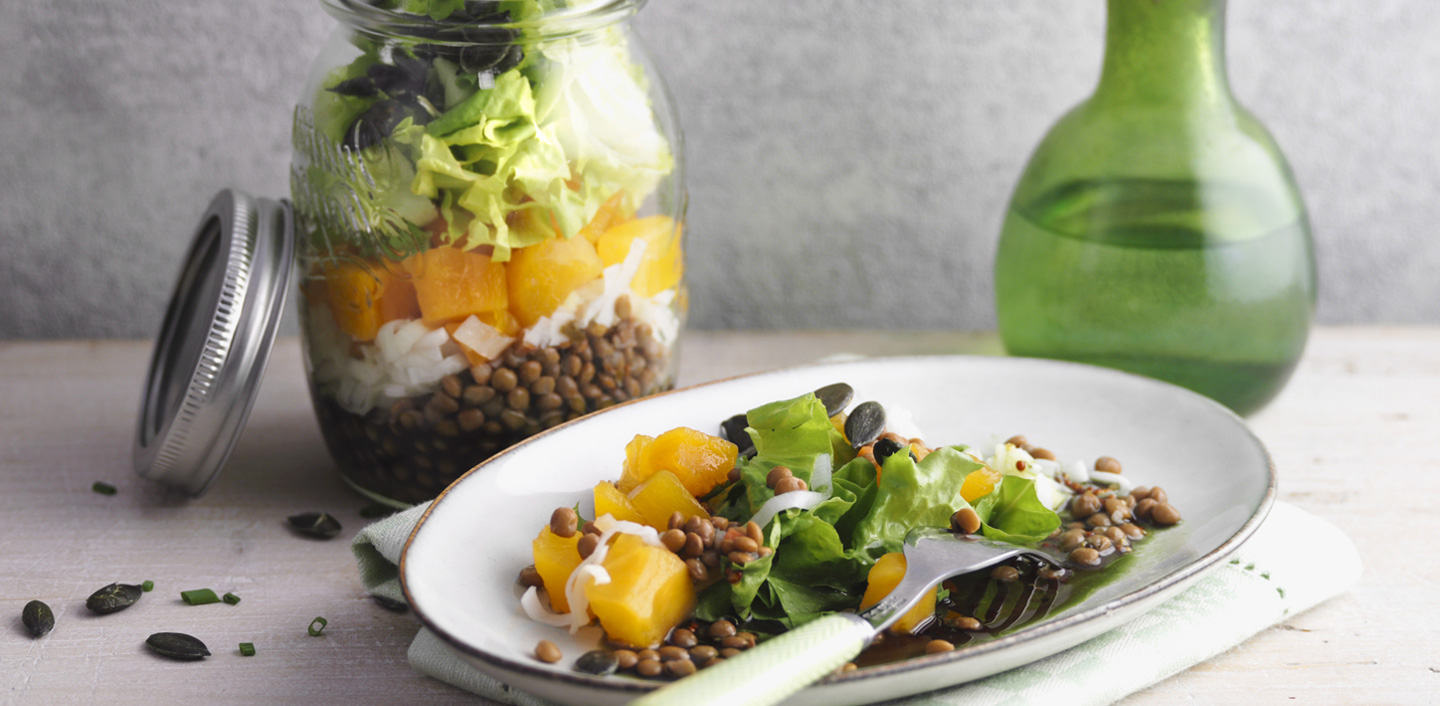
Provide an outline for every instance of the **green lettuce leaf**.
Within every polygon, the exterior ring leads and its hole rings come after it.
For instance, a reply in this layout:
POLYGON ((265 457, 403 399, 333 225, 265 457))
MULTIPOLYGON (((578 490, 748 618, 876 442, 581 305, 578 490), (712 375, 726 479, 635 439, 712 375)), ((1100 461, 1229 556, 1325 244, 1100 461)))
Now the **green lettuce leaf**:
POLYGON ((747 414, 747 432, 756 447, 756 456, 741 463, 742 478, 747 490, 749 502, 748 512, 753 513, 775 494, 765 483, 766 476, 775 466, 786 466, 797 477, 809 483, 818 457, 832 453, 832 435, 838 435, 825 413, 825 407, 811 392, 800 397, 775 402, 750 410, 747 414))
POLYGON ((865 518, 856 523, 853 545, 868 552, 875 558, 886 552, 900 551, 907 532, 918 527, 948 527, 951 515, 968 504, 961 495, 960 489, 967 474, 983 466, 954 448, 945 447, 934 451, 917 465, 907 453, 896 453, 886 459, 881 472, 872 506, 865 518))
POLYGON ((1034 479, 1013 475, 1006 475, 997 489, 976 501, 974 508, 984 524, 981 532, 988 538, 1018 544, 1028 544, 1041 541, 1062 524, 1059 515, 1038 500, 1034 479))

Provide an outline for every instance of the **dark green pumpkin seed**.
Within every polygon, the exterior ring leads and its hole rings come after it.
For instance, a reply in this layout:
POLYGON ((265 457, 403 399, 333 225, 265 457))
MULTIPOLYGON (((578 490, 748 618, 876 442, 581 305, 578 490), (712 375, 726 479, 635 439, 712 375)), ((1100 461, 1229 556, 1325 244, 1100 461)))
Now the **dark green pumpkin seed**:
POLYGON ((338 535, 342 529, 340 523, 326 513, 309 512, 289 517, 288 522, 291 528, 304 535, 321 539, 329 539, 338 535))
POLYGON ((815 396, 825 405, 827 417, 833 417, 843 411, 853 398, 855 390, 848 384, 841 382, 822 387, 814 391, 815 396))
POLYGON ((726 439, 735 444, 739 449, 739 456, 744 457, 751 456, 756 452, 752 440, 745 430, 748 426, 748 421, 745 414, 737 414, 721 423, 722 432, 726 439))
POLYGON ((845 433, 853 448, 858 449, 875 441, 883 433, 886 423, 886 415, 884 409, 878 402, 868 401, 859 405, 848 415, 845 425, 845 433))
POLYGON ((99 614, 108 614, 120 611, 129 607, 139 600, 143 593, 141 586, 127 584, 113 583, 98 590, 86 599, 86 607, 93 612, 99 614))
POLYGON ((189 661, 203 659, 211 654, 205 644, 197 638, 183 633, 162 632, 153 634, 145 641, 151 650, 162 656, 173 659, 189 661))
POLYGON ((886 459, 892 455, 899 452, 903 447, 901 444, 889 438, 876 441, 872 448, 873 456, 877 464, 884 465, 886 459))
POLYGON ((580 672, 603 676, 613 674, 616 670, 619 663, 614 653, 608 650, 599 649, 587 652, 578 658, 574 665, 574 669, 580 672))
POLYGON ((22 622, 29 632, 36 638, 44 636, 54 628, 54 619, 53 612, 47 604, 38 600, 32 600, 25 605, 22 611, 22 622))

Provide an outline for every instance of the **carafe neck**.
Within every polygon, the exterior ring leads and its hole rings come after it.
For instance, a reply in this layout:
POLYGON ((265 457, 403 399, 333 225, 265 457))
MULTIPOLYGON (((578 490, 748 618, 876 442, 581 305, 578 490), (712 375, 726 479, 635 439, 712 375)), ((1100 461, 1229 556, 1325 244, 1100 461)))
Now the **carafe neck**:
POLYGON ((1180 106, 1202 104, 1228 104, 1231 100, 1225 62, 1224 32, 1226 0, 1108 0, 1104 63, 1096 97, 1101 101, 1180 106))

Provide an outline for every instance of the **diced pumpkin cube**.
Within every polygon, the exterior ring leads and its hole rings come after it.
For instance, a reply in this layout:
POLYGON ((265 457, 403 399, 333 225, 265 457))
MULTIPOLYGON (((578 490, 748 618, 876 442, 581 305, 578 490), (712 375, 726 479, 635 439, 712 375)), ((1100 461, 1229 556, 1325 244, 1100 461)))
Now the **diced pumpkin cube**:
POLYGON ((962 484, 961 495, 968 502, 973 502, 993 491, 1002 478, 1002 474, 998 471, 991 469, 987 466, 973 471, 966 476, 962 484))
POLYGON ((685 427, 679 427, 666 432, 655 438, 640 458, 639 476, 646 479, 661 470, 671 471, 678 477, 693 496, 700 497, 727 480, 727 476, 735 464, 738 453, 737 446, 725 439, 685 427))
POLYGON ((655 438, 645 435, 636 435, 626 446, 626 454, 621 477, 616 486, 623 492, 628 493, 632 491, 648 478, 650 474, 642 474, 642 461, 646 455, 650 446, 654 442, 655 438))
POLYGON ((659 215, 623 222, 608 229, 596 242, 597 252, 606 267, 624 261, 637 237, 643 239, 646 245, 641 264, 632 284, 632 289, 642 296, 649 297, 675 287, 683 276, 682 225, 678 227, 673 219, 667 216, 659 215))
POLYGON ((606 584, 587 583, 584 589, 591 611, 595 614, 610 640, 639 648, 658 647, 671 629, 692 615, 696 600, 693 584, 683 561, 675 554, 663 548, 649 545, 635 535, 622 534, 610 546, 602 565, 612 579, 606 584))
POLYGON ((632 504, 644 519, 644 523, 661 531, 668 529, 668 521, 673 512, 679 512, 687 519, 691 517, 709 518, 709 514, 701 504, 685 487, 675 474, 668 471, 659 471, 640 484, 629 496, 632 504))
POLYGON ((570 611, 565 594, 565 585, 570 575, 582 560, 578 551, 578 545, 581 535, 578 531, 571 537, 567 538, 556 535, 546 526, 532 543, 532 550, 535 568, 541 577, 553 609, 562 613, 570 611))
POLYGON ((528 327, 555 311, 575 289, 601 276, 604 266, 591 241, 581 237, 569 238, 553 237, 536 244, 514 250, 508 265, 508 291, 510 310, 523 326, 528 327))
POLYGON ((626 211, 624 203, 626 194, 624 190, 618 190, 601 205, 593 219, 581 229, 580 234, 592 243, 596 243, 602 234, 614 226, 634 216, 626 211))
MULTIPOLYGON (((381 265, 374 263, 361 264, 349 260, 327 265, 323 268, 325 298, 340 329, 360 341, 374 340, 380 326, 390 320, 415 318, 419 313, 415 290, 408 280, 391 272, 381 265)), ((312 290, 307 289, 307 297, 312 293, 319 294, 319 288, 312 290)))
MULTIPOLYGON (((511 314, 507 311, 484 312, 475 316, 479 321, 495 329, 502 336, 509 338, 516 338, 521 332, 520 327, 511 314)), ((488 362, 491 358, 471 348, 464 342, 457 339, 456 342, 460 347, 471 366, 477 365, 488 362)), ((465 323, 458 321, 447 323, 443 326, 453 339, 456 332, 465 323)))
POLYGON ((594 497, 595 514, 597 518, 608 513, 617 520, 644 523, 644 519, 631 502, 628 496, 609 482, 601 482, 595 486, 593 493, 594 497))
MULTIPOLYGON (((878 603, 889 594, 904 577, 907 567, 907 563, 903 553, 891 552, 880 557, 868 573, 866 588, 859 609, 864 610, 878 603)), ((935 614, 938 594, 938 589, 932 589, 927 597, 906 613, 889 629, 898 633, 912 633, 935 614)))
POLYGON ((417 297, 422 319, 427 327, 437 328, 446 323, 463 320, 469 316, 508 309, 505 264, 493 262, 488 256, 451 247, 438 247, 409 257, 403 263, 405 270, 411 275, 417 297))

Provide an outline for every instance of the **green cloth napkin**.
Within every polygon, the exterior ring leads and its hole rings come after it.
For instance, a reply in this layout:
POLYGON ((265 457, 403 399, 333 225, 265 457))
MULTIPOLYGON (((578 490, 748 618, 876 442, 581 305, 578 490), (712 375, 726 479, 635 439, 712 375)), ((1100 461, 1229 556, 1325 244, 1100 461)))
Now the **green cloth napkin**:
MULTIPOLYGON (((886 703, 907 706, 983 706, 1050 702, 1070 705, 1107 704, 1234 647, 1263 629, 1347 590, 1361 575, 1361 562, 1351 541, 1334 525, 1286 503, 1276 503, 1264 525, 1229 561, 1174 598, 1130 622, 1059 654, 975 682, 886 703)), ((402 601, 396 565, 405 542, 428 503, 384 519, 362 530, 352 544, 366 588, 375 594, 402 601)), ((552 702, 511 688, 471 667, 430 632, 422 627, 407 653, 411 665, 425 674, 503 704, 542 706, 552 702)))

